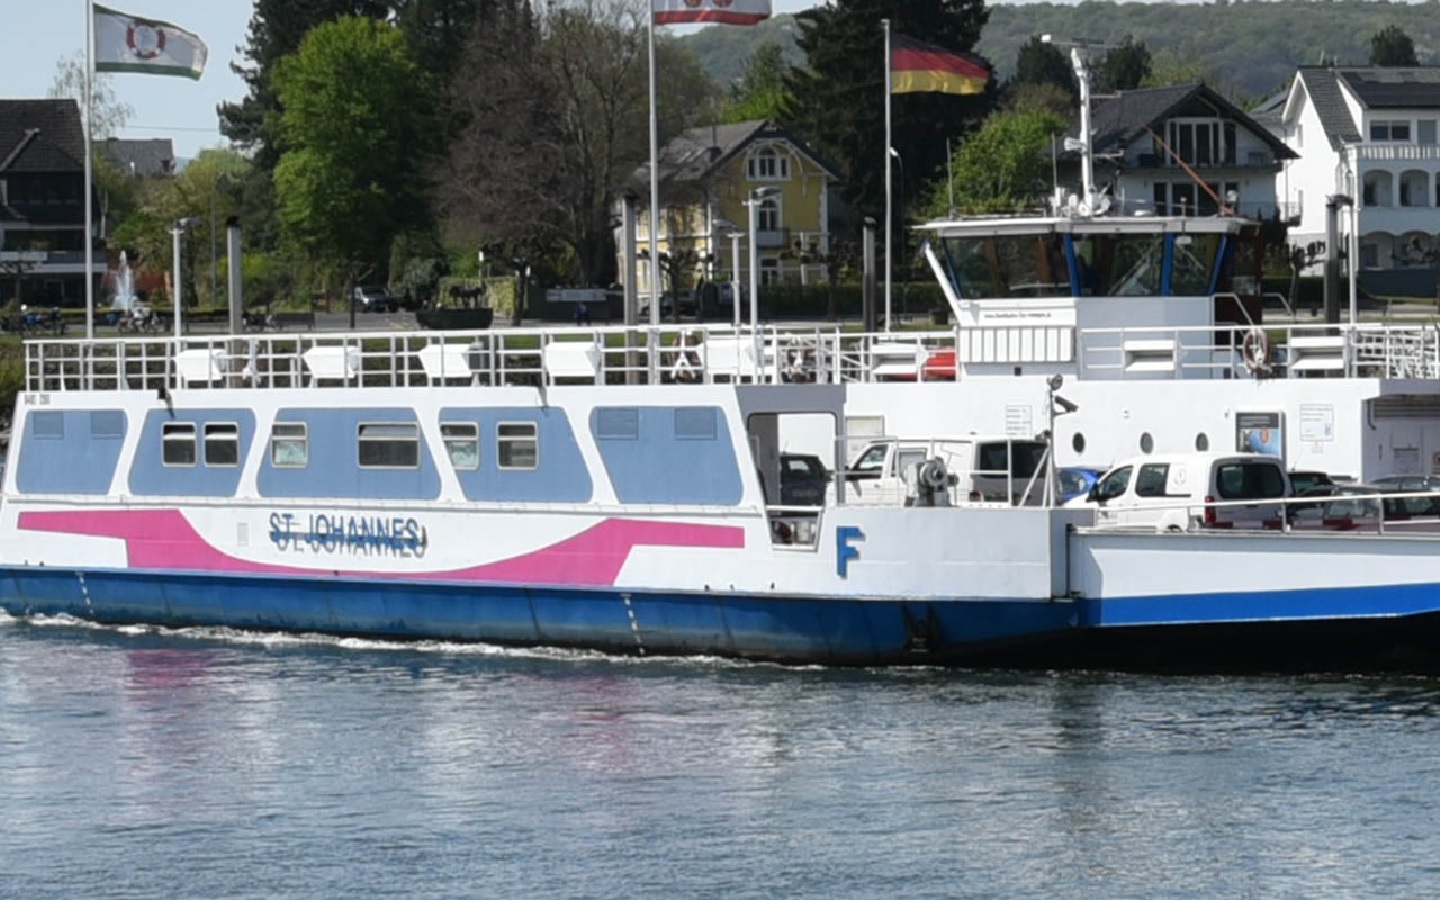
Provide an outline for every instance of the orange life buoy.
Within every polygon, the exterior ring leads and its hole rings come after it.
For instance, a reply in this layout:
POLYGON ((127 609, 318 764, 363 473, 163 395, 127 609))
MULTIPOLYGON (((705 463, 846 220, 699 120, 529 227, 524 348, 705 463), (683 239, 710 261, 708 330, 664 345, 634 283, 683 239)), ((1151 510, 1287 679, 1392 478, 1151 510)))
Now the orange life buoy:
POLYGON ((1250 329, 1243 338, 1241 347, 1244 364, 1247 370, 1253 373, 1267 373, 1271 370, 1272 364, 1273 347, 1268 334, 1262 329, 1257 326, 1250 329))

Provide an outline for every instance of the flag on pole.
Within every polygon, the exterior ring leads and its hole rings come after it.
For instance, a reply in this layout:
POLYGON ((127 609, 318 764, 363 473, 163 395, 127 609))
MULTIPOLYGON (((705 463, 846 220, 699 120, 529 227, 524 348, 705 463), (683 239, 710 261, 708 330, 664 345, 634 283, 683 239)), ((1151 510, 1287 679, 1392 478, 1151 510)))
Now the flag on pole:
POLYGON ((980 94, 990 78, 990 67, 981 59, 973 55, 949 50, 901 35, 893 35, 891 39, 891 93, 922 92, 938 92, 954 94, 980 94))
POLYGON ((690 24, 694 23, 751 26, 771 17, 771 0, 653 0, 654 20, 655 25, 690 24))
POLYGON ((206 46, 198 36, 167 22, 133 16, 95 4, 94 9, 94 67, 97 72, 125 72, 183 76, 199 80, 204 69, 208 52, 206 46))

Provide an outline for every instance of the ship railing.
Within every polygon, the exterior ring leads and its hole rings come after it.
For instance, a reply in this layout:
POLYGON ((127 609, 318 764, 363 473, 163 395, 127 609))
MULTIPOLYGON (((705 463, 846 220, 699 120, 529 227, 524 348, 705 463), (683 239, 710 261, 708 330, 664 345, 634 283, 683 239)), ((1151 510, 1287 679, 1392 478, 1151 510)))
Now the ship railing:
POLYGON ((1392 534, 1440 539, 1440 493, 1420 491, 1366 491, 1355 493, 1234 500, 1206 497, 1203 502, 1181 500, 1109 509, 1112 520, 1105 521, 1106 506, 1093 506, 1097 520, 1087 528, 1099 531, 1130 531, 1189 533, 1266 532, 1306 534, 1392 534), (1169 512, 1181 515, 1165 516, 1169 512))
POLYGON ((949 377, 953 377, 953 331, 862 334, 832 324, 767 326, 754 331, 726 325, 687 325, 636 328, 614 327, 503 329, 468 332, 398 332, 202 335, 28 341, 25 346, 25 382, 27 391, 229 388, 604 384, 825 383, 932 377, 946 369, 925 364, 950 348, 949 377))
POLYGON ((1401 378, 1433 378, 1440 374, 1440 328, 1430 323, 1388 323, 1332 324, 1287 323, 1270 326, 1132 326, 1077 329, 1076 367, 1084 377, 1110 379, 1203 378, 1286 378, 1335 376, 1401 378))

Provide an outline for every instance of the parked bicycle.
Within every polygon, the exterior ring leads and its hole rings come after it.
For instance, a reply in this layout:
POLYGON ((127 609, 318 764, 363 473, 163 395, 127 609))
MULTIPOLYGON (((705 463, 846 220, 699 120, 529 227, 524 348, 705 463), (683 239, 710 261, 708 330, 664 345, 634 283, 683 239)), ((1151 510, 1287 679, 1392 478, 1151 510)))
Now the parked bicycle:
POLYGON ((117 321, 117 330, 121 333, 158 333, 163 330, 163 324, 150 307, 137 304, 117 321))

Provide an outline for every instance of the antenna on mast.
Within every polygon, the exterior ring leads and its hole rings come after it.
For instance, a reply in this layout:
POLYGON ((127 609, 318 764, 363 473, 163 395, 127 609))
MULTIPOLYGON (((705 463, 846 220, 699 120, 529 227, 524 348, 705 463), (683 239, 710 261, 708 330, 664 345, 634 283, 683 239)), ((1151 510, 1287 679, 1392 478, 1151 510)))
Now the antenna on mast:
POLYGON ((1101 207, 1101 198, 1097 196, 1094 185, 1092 143, 1093 135, 1091 120, 1091 85, 1090 50, 1107 46, 1103 41, 1080 38, 1058 41, 1049 34, 1043 34, 1040 38, 1042 43, 1069 47, 1071 63, 1078 83, 1080 96, 1080 125, 1078 138, 1065 138, 1064 147, 1067 151, 1080 152, 1081 162, 1082 196, 1079 210, 1083 216, 1099 211, 1101 207))

